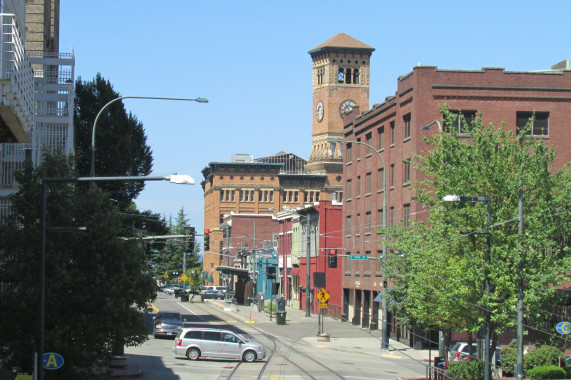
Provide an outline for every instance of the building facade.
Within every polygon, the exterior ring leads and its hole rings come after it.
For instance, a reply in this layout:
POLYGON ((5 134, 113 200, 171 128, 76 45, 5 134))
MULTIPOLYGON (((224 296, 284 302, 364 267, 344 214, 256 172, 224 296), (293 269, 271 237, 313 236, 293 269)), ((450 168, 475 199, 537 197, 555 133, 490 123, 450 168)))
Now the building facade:
POLYGON ((9 195, 17 191, 17 185, 14 181, 14 173, 23 167, 25 160, 29 159, 37 166, 42 160, 42 152, 60 150, 68 154, 74 151, 73 121, 74 95, 74 72, 75 60, 73 54, 59 53, 59 0, 2 0, 2 42, 0 46, 2 57, 2 98, 0 106, 0 172, 0 224, 6 218, 10 211, 9 195))
MULTIPOLYGON (((385 166, 376 154, 361 144, 347 144, 343 152, 344 166, 344 235, 343 244, 346 254, 366 255, 367 260, 355 261, 343 260, 343 289, 347 316, 354 324, 365 325, 369 316, 378 323, 380 303, 373 301, 382 289, 382 274, 377 260, 382 254, 380 239, 375 230, 383 226, 383 217, 386 212, 388 225, 426 219, 428 215, 412 198, 410 182, 422 178, 408 163, 413 154, 422 154, 427 148, 422 138, 438 131, 442 117, 439 108, 446 103, 451 111, 462 114, 468 122, 480 112, 485 125, 491 122, 497 125, 505 121, 505 128, 515 131, 526 123, 534 111, 536 116, 533 135, 543 139, 556 150, 555 169, 560 168, 571 160, 571 130, 571 73, 568 60, 549 70, 534 72, 512 72, 499 68, 485 68, 473 71, 443 70, 430 66, 416 66, 410 74, 399 77, 396 94, 367 110, 354 109, 346 118, 343 135, 344 140, 368 143, 381 153, 385 166), (383 197, 387 198, 387 210, 383 209, 383 197), (420 130, 423 125, 430 125, 430 130, 420 130)), ((414 338, 388 315, 392 338, 414 345, 414 338)), ((469 138, 459 123, 459 138, 469 138)))

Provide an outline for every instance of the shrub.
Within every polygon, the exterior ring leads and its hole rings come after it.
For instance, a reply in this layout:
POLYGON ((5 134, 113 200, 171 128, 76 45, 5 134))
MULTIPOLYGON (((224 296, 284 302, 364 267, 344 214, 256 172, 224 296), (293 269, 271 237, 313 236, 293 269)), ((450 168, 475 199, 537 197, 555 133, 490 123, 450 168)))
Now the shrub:
POLYGON ((501 366, 504 376, 513 376, 515 366, 517 362, 517 348, 511 347, 506 347, 501 349, 501 366))
POLYGON ((266 312, 270 313, 271 312, 275 312, 277 307, 277 306, 275 302, 271 303, 266 304, 265 308, 266 312))
POLYGON ((446 375, 451 377, 457 380, 479 380, 484 379, 484 362, 479 360, 462 360, 458 362, 451 362, 449 368, 446 372, 446 375))
POLYGON ((567 378, 571 378, 571 365, 565 365, 563 368, 566 373, 567 378))
POLYGON ((561 368, 556 365, 544 365, 542 366, 538 366, 534 368, 527 371, 527 376, 533 379, 566 379, 566 372, 561 368))
POLYGON ((564 363, 565 358, 563 353, 558 348, 551 346, 542 346, 531 350, 528 354, 524 356, 524 369, 526 372, 534 368, 541 366, 552 365, 559 366, 560 360, 564 363))

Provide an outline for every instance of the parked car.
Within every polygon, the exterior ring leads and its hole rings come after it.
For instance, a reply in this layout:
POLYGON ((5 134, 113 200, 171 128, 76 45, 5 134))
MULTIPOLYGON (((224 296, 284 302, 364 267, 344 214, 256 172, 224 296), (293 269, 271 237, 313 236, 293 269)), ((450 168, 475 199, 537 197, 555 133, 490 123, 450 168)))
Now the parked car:
POLYGON ((226 293, 226 286, 204 286, 204 287, 199 293, 199 294, 203 294, 209 290, 216 290, 221 291, 224 293, 226 293))
POLYGON ((153 334, 156 339, 159 336, 176 336, 179 332, 182 327, 185 320, 181 317, 180 313, 172 311, 167 311, 163 312, 159 312, 156 316, 153 317, 154 323, 154 329, 153 334))
MULTIPOLYGON (((469 356, 469 346, 467 342, 457 342, 450 351, 450 361, 459 361, 465 359, 471 359, 469 358, 476 359, 478 356, 478 345, 475 343, 472 344, 473 349, 472 350, 472 357, 469 356)), ((500 348, 497 346, 495 354, 495 364, 500 366, 501 359, 501 355, 500 348)))
POLYGON ((234 359, 250 362, 257 360, 261 360, 265 358, 265 349, 263 345, 252 340, 247 336, 239 334, 229 330, 209 328, 194 328, 183 328, 179 333, 175 339, 173 351, 176 355, 183 355, 192 360, 196 360, 203 357, 234 359))
POLYGON ((220 300, 224 298, 224 293, 220 291, 216 290, 208 290, 200 295, 203 297, 201 298, 206 299, 218 299, 220 300))
POLYGON ((163 288, 163 292, 167 294, 175 294, 175 291, 181 291, 184 289, 180 286, 175 284, 168 284, 171 286, 166 286, 163 288))

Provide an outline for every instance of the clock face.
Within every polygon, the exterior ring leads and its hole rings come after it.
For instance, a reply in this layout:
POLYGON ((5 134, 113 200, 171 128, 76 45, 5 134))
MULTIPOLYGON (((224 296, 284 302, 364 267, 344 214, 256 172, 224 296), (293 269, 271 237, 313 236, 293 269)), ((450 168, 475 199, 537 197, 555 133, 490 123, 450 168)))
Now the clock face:
POLYGON ((322 101, 321 100, 317 103, 316 110, 316 117, 318 122, 320 122, 323 120, 324 112, 324 106, 322 101))
POLYGON ((342 116, 352 111, 353 107, 358 105, 357 104, 355 101, 348 99, 341 103, 339 110, 341 116, 342 116))

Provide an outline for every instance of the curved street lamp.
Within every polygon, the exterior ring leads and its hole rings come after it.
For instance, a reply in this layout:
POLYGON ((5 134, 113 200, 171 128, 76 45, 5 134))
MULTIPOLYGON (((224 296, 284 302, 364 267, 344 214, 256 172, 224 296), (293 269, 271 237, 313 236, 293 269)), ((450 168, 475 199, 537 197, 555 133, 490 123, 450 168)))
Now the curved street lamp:
MULTIPOLYGON (((383 231, 382 260, 386 260, 386 245, 387 211, 387 193, 386 168, 384 160, 380 152, 370 145, 363 142, 338 139, 328 139, 327 141, 331 143, 345 143, 365 145, 377 154, 381 161, 383 168, 383 231)), ((387 283, 383 269, 383 265, 381 265, 381 272, 383 284, 382 311, 382 334, 381 349, 389 349, 388 313, 387 294, 387 283)))
POLYGON ((91 156, 90 177, 95 177, 95 135, 97 123, 100 116, 105 109, 110 105, 120 100, 125 99, 144 99, 163 100, 186 101, 195 101, 199 103, 208 103, 208 99, 199 97, 197 98, 181 98, 159 97, 135 96, 121 96, 113 99, 103 106, 100 110, 96 116, 93 126, 92 130, 91 149, 91 156))

